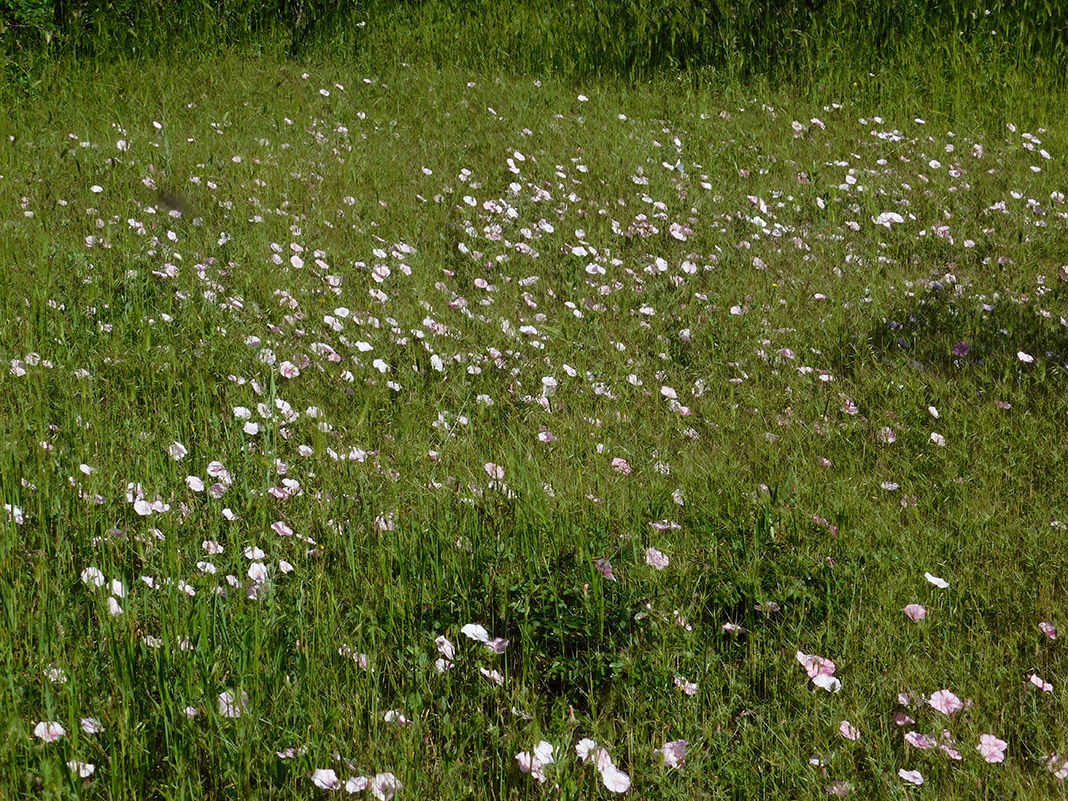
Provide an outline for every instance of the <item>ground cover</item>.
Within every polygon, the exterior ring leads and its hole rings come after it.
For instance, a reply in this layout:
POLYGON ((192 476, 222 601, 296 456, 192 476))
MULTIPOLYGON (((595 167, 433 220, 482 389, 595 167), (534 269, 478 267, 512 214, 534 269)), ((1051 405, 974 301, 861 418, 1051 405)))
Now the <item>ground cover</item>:
POLYGON ((957 117, 920 102, 883 104, 870 88, 822 97, 701 89, 671 81, 632 87, 399 66, 385 71, 218 57, 152 71, 130 64, 59 73, 0 121, 0 447, 3 703, 0 780, 5 795, 44 797, 318 797, 327 792, 449 798, 632 795, 636 797, 1059 797, 1066 766, 1064 619, 1068 239, 1063 122, 1035 103, 1022 118, 957 117))

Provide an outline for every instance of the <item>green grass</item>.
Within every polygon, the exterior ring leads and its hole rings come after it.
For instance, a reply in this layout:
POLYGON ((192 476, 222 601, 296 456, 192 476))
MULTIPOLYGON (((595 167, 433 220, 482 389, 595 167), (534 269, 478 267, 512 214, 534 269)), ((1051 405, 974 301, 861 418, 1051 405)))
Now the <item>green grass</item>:
POLYGON ((952 100, 889 75, 801 92, 671 81, 631 84, 324 60, 306 67, 279 60, 213 56, 146 69, 143 62, 50 66, 0 121, 0 495, 21 513, 0 534, 1 794, 5 797, 319 797, 312 771, 333 768, 340 780, 393 772, 408 798, 607 796, 596 771, 573 750, 587 736, 608 750, 638 798, 815 798, 845 780, 856 797, 1037 798, 1063 794, 1044 759, 1067 748, 1063 709, 1068 660, 1038 622, 1068 626, 1065 604, 1067 280, 1064 95, 1007 86, 1004 105, 954 82, 952 100), (900 728, 898 693, 930 695, 945 687, 973 705, 950 717, 923 706, 900 728), (544 788, 519 770, 515 756, 545 740, 559 748, 544 788), (841 693, 814 688, 795 652, 833 659, 841 693), (963 759, 905 744, 908 730, 938 737, 950 730, 963 759), (975 747, 986 732, 1009 743, 1004 764, 985 764, 975 747), (652 751, 678 738, 690 742, 682 768, 665 768, 652 751), (510 643, 499 656, 460 633, 472 622, 510 643), (221 692, 249 695, 241 718, 220 715, 221 692), (68 735, 52 744, 33 736, 38 721, 60 721, 68 735), (437 636, 456 645, 451 670, 437 672, 437 636), (110 581, 124 585, 120 616, 108 613, 110 581), (226 490, 218 499, 188 486, 187 475, 226 490), (108 579, 98 590, 79 578, 92 565, 108 579), (651 546, 671 559, 661 572, 645 563, 651 546), (72 776, 69 759, 96 765, 88 780, 72 776), (897 773, 917 768, 927 784, 911 789, 897 773), (930 613, 914 623, 901 610, 913 602, 930 613), (843 719, 860 729, 855 743, 837 733, 843 719), (886 229, 873 220, 891 210, 905 218, 886 229), (557 393, 541 402, 545 375, 557 379, 557 393), (1027 682, 1033 673, 1054 685, 1048 695, 1027 682), (248 576, 253 560, 267 567, 263 584, 248 576), (103 733, 83 733, 83 717, 99 719, 103 733), (137 498, 167 506, 143 517, 137 498), (608 558, 615 582, 594 565, 608 558), (400 709, 410 725, 383 720, 400 709))

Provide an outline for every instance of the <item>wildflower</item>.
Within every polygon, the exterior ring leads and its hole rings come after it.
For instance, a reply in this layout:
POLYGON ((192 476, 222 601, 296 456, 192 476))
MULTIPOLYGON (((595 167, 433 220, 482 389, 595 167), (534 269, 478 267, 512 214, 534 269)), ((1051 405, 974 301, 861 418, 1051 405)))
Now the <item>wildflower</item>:
POLYGON ((1039 676, 1035 674, 1029 674, 1028 678, 1031 684, 1035 686, 1044 692, 1048 693, 1052 693, 1053 687, 1051 683, 1045 681, 1039 676))
POLYGON ((948 582, 939 577, 933 575, 929 572, 925 572, 924 576, 927 581, 933 585, 940 588, 947 588, 950 586, 948 582))
POLYGON ((90 735, 102 732, 104 728, 100 721, 95 718, 89 717, 80 719, 80 726, 84 733, 90 735))
POLYGON ((929 705, 937 711, 950 716, 963 709, 964 705, 957 696, 947 689, 943 689, 934 693, 928 701, 929 705))
POLYGON ((661 754, 665 767, 676 768, 681 767, 686 755, 689 742, 685 740, 676 740, 665 743, 662 749, 654 750, 654 755, 661 754))
POLYGON ((232 691, 224 691, 218 697, 218 708, 220 716, 228 718, 240 718, 244 712, 248 711, 249 705, 249 698, 247 692, 242 691, 239 702, 232 691))
POLYGON ((659 550, 653 547, 647 548, 646 563, 658 570, 662 570, 670 564, 669 558, 659 550))
POLYGON ((853 741, 860 739, 860 732, 849 720, 842 720, 838 730, 843 738, 853 741))
POLYGON ((1004 761, 1007 744, 1006 742, 991 734, 983 734, 980 738, 980 742, 976 749, 987 763, 999 763, 1004 761))
POLYGON ((903 781, 918 786, 924 784, 924 778, 920 772, 916 770, 907 770, 903 769, 899 769, 898 774, 903 781))
POLYGON ((62 725, 58 722, 48 722, 42 721, 37 724, 34 729, 34 735, 38 738, 47 743, 55 742, 66 735, 66 731, 62 725))
POLYGON ((914 621, 923 620, 927 614, 927 610, 922 605, 916 604, 909 604, 903 610, 907 617, 914 621))
POLYGON ((312 783, 318 788, 326 790, 334 790, 341 787, 334 769, 317 769, 312 773, 311 778, 312 783))
POLYGON ((547 778, 544 772, 544 767, 555 762, 553 754, 554 748, 552 744, 543 740, 530 752, 521 752, 516 755, 516 761, 523 772, 530 773, 532 777, 540 783, 545 783, 547 778))
POLYGON ((66 763, 69 770, 74 774, 81 778, 87 778, 95 772, 95 765, 91 763, 87 763, 75 760, 73 760, 66 763))

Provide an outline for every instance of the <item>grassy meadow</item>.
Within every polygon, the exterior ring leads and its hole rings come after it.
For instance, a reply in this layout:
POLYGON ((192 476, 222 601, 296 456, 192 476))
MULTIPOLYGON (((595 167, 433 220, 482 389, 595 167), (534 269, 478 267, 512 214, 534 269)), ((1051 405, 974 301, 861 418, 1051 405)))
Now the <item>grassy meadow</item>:
POLYGON ((268 55, 56 64, 4 90, 0 129, 0 798, 261 798, 570 799, 935 798, 1062 798, 1068 769, 1068 603, 1068 383, 1068 140, 1063 95, 1021 82, 988 96, 973 82, 918 85, 874 74, 812 87, 571 78, 424 64, 290 59, 268 55))

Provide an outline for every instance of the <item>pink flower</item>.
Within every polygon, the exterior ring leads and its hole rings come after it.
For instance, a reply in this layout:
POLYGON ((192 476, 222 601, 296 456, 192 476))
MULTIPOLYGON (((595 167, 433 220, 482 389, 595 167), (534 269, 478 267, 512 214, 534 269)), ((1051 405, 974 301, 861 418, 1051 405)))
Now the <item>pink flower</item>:
POLYGON ((804 668, 810 678, 814 678, 820 675, 825 675, 830 676, 834 674, 836 667, 833 661, 814 655, 806 654, 797 650, 796 658, 804 668))
POLYGON ((95 771, 95 765, 91 763, 87 763, 76 760, 66 762, 67 766, 71 773, 83 778, 89 778, 95 771))
POLYGON ((842 685, 841 681, 834 677, 824 674, 820 674, 812 679, 812 683, 816 686, 829 692, 837 693, 841 691, 842 685))
POLYGON ((947 588, 950 586, 948 582, 941 578, 933 575, 929 572, 925 572, 924 576, 928 582, 937 587, 942 588, 947 588))
POLYGON ((587 762, 594 756, 597 746, 597 742, 589 738, 583 738, 575 747, 576 753, 583 762, 587 762))
POLYGON ((943 689, 936 692, 932 695, 928 702, 931 707, 940 712, 947 715, 952 715, 964 708, 963 704, 958 697, 947 689, 943 689))
POLYGON ((594 566, 607 580, 616 581, 613 573, 613 569, 611 564, 607 558, 599 558, 594 560, 594 566))
POLYGON ((554 763, 553 745, 543 740, 530 752, 520 752, 515 758, 521 770, 530 773, 532 777, 540 783, 545 783, 547 778, 544 772, 544 766, 554 763))
POLYGON ((334 770, 330 769, 316 769, 311 776, 312 783, 318 788, 326 790, 334 790, 340 788, 340 783, 334 770))
POLYGON ((903 769, 899 769, 898 774, 902 780, 908 783, 916 785, 921 785, 924 783, 924 779, 922 775, 919 771, 913 770, 910 771, 903 769))
POLYGON ((676 676, 673 683, 682 690, 687 696, 693 696, 697 694, 699 687, 698 683, 691 682, 683 676, 676 676))
POLYGON ((249 695, 245 692, 241 692, 239 700, 232 691, 224 691, 218 697, 217 702, 220 716, 228 718, 237 718, 241 717, 243 713, 248 711, 249 705, 249 695))
POLYGON ((63 726, 58 722, 48 722, 42 721, 35 726, 34 735, 38 738, 47 743, 51 743, 56 741, 65 736, 66 732, 63 726))
POLYGON ((841 736, 848 740, 855 741, 860 738, 860 732, 849 720, 843 720, 839 727, 839 732, 841 736))
POLYGON ((826 789, 829 795, 842 798, 846 797, 850 794, 852 787, 848 781, 840 780, 828 785, 826 789))
POLYGON ((905 741, 910 745, 915 748, 923 750, 934 748, 937 744, 933 738, 915 731, 910 731, 904 735, 905 741))
POLYGON ((1045 760, 1050 771, 1054 773, 1055 778, 1061 781, 1068 777, 1068 760, 1057 754, 1051 754, 1045 760))
POLYGON ((983 734, 980 738, 980 743, 976 748, 987 763, 999 763, 1004 761, 1007 743, 993 735, 989 734, 983 734))
POLYGON ((659 550, 653 547, 647 548, 646 563, 661 571, 669 565, 669 558, 659 550))
POLYGON ((289 361, 283 361, 279 367, 279 373, 285 378, 290 379, 298 377, 300 374, 300 370, 296 365, 289 361))
POLYGON ((927 614, 927 610, 922 605, 916 604, 909 604, 903 610, 907 617, 914 621, 923 620, 927 614))
POLYGON ((688 746, 688 741, 684 740, 665 742, 662 749, 654 750, 654 755, 661 754, 665 767, 676 768, 681 767, 685 758, 688 746))
POLYGON ((1055 640, 1057 637, 1057 627, 1051 623, 1043 621, 1039 623, 1039 627, 1043 634, 1044 634, 1051 640, 1055 640))
POLYGON ((1035 674, 1029 674, 1028 678, 1031 684, 1032 684, 1044 692, 1048 693, 1052 693, 1053 687, 1051 683, 1045 682, 1042 678, 1035 674))
POLYGON ((494 463, 486 463, 484 466, 485 471, 490 478, 496 480, 503 480, 505 473, 504 468, 494 463))
POLYGON ((95 718, 89 717, 80 719, 80 726, 85 733, 90 735, 102 732, 104 728, 100 721, 95 718))
POLYGON ((368 778, 361 776, 356 776, 348 778, 343 788, 351 795, 366 790, 369 783, 368 778))
POLYGON ((379 801, 390 801, 394 796, 398 790, 402 789, 402 785, 392 773, 386 772, 377 774, 372 779, 370 783, 371 794, 379 801))
POLYGON ((613 763, 606 749, 600 749, 597 758, 597 767, 601 775, 602 783, 610 792, 619 793, 624 793, 630 788, 630 779, 628 775, 618 769, 613 763))
POLYGON ((620 457, 614 457, 611 462, 613 469, 625 475, 628 475, 633 471, 627 460, 620 457))

